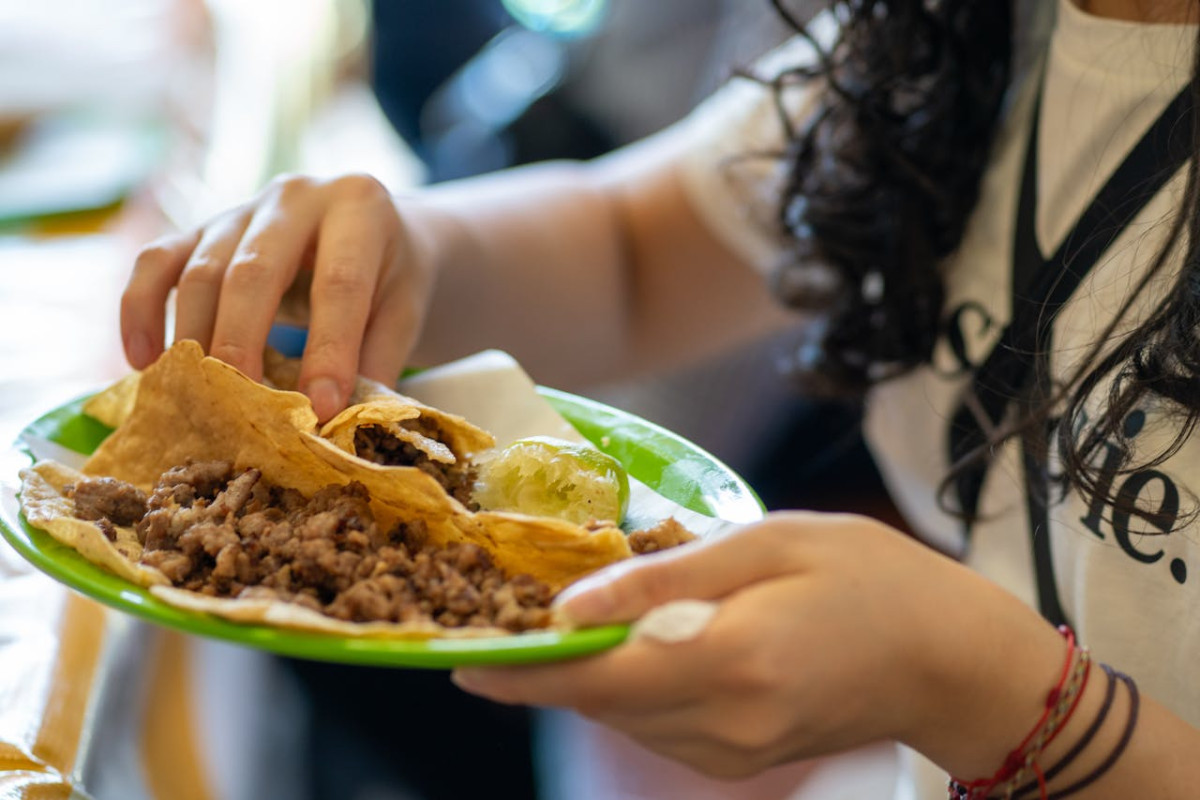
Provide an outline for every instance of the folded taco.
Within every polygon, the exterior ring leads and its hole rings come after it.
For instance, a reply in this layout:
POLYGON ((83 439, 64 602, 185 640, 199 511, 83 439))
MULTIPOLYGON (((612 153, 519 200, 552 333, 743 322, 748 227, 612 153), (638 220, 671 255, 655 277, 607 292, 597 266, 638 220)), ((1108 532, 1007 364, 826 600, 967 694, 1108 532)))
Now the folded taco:
MULTIPOLYGON (((460 487, 465 479, 463 468, 472 456, 493 446, 495 442, 491 435, 459 416, 435 408, 397 392, 381 383, 359 376, 346 409, 322 426, 318 434, 340 449, 369 461, 387 466, 416 466, 428 472, 461 501, 467 495, 460 487)), ((301 364, 298 359, 285 358, 276 351, 268 350, 264 357, 264 374, 268 385, 281 390, 296 391, 301 364)))

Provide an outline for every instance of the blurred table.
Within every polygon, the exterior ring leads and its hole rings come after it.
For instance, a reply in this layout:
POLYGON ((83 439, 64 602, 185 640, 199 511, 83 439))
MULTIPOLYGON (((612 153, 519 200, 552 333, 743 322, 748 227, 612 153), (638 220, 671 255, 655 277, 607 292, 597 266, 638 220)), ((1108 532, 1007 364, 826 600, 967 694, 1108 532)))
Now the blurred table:
POLYGON ((117 317, 120 292, 135 251, 135 241, 118 233, 95 233, 87 235, 46 238, 23 236, 0 236, 0 437, 8 440, 40 411, 120 375, 127 367, 121 354, 117 317))
MULTIPOLYGON (((120 292, 139 239, 133 204, 120 213, 74 222, 74 230, 36 230, 0 236, 0 440, 7 446, 26 424, 48 409, 113 379, 124 371, 116 317, 120 292)), ((70 592, 34 570, 5 545, 0 545, 0 771, 0 797, 70 797, 92 766, 96 715, 104 715, 105 663, 136 634, 135 625, 70 592)), ((6 482, 20 465, 13 453, 1 460, 6 482)))
MULTIPOLYGON (((49 409, 108 383, 126 372, 118 328, 119 296, 140 244, 175 226, 194 226, 214 211, 242 200, 279 169, 329 174, 350 170, 375 170, 396 191, 418 182, 419 166, 393 133, 363 83, 339 72, 363 39, 361 0, 280 0, 249 4, 216 0, 144 0, 115 9, 100 0, 74 3, 68 11, 50 0, 42 10, 0 6, 0 39, 23 36, 22 47, 0 54, 0 122, 15 107, 26 134, 42 119, 57 119, 72 102, 123 113, 137 127, 149 122, 164 138, 149 167, 120 204, 0 225, 0 452, 23 427, 49 409)), ((271 661, 260 653, 169 633, 100 607, 40 574, 0 542, 0 799, 94 797, 98 800, 231 800, 301 796, 290 753, 263 753, 267 745, 286 745, 298 702, 271 673, 271 661)), ((29 206, 33 197, 75 177, 59 150, 54 179, 27 178, 38 159, 26 159, 0 183, 0 208, 29 206)), ((24 464, 11 452, 0 460, 6 482, 24 464)), ((16 161, 0 150, 0 171, 16 161)))

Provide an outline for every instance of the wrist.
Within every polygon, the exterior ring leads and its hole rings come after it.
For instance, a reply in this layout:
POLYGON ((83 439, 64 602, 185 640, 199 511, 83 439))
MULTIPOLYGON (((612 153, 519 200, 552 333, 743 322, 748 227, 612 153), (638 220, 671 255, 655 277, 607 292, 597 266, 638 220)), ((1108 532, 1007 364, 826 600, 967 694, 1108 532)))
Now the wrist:
POLYGON ((900 739, 954 775, 975 777, 993 774, 1046 711, 1047 697, 1060 677, 1069 648, 1063 637, 1028 606, 993 584, 972 574, 973 581, 965 582, 945 613, 940 617, 924 649, 926 657, 919 663, 914 689, 921 709, 900 739))

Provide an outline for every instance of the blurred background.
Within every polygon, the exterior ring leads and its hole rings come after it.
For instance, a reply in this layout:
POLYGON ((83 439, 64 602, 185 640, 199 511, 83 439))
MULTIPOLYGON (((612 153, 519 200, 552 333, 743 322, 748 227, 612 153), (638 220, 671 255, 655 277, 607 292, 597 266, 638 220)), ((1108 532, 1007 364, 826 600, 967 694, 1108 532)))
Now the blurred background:
MULTIPOLYGON (((278 173, 372 173, 394 192, 543 159, 593 157, 670 125, 730 75, 788 35, 764 0, 138 0, 0 0, 0 434, 8 440, 39 412, 124 373, 116 317, 121 287, 139 245, 166 231, 191 226, 244 199, 278 173)), ((383 672, 275 659, 209 642, 185 642, 191 670, 177 689, 196 695, 197 729, 207 754, 206 785, 164 774, 132 784, 112 778, 113 766, 137 757, 116 748, 106 771, 94 763, 85 769, 99 797, 347 798, 351 800, 614 797, 594 758, 586 785, 570 776, 589 759, 588 748, 563 745, 599 736, 590 753, 608 748, 614 763, 632 763, 616 744, 570 720, 480 703, 450 687, 443 673, 383 672)), ((775 369, 783 342, 765 341, 687 371, 629 385, 594 387, 587 393, 660 423, 705 447, 747 476, 769 507, 849 508, 879 486, 857 433, 857 409, 810 404, 797 396, 775 369)), ((652 761, 643 766, 649 797, 801 797, 794 774, 718 791, 669 765, 652 761)), ((0 554, 0 610, 34 622, 62 605, 38 599, 59 590, 9 554, 0 554)), ((30 641, 13 635, 0 641, 0 683, 4 670, 30 641)), ((802 17, 817 2, 797 2, 802 17)))

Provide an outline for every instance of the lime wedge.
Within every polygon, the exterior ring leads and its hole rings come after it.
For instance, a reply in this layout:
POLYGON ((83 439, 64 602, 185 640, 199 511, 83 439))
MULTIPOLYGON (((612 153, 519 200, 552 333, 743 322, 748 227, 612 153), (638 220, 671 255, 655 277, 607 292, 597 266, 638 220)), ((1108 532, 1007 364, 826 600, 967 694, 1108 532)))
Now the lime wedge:
POLYGON ((516 441, 480 464, 473 498, 483 509, 555 517, 581 524, 600 519, 619 525, 629 501, 629 484, 627 472, 616 459, 590 446, 551 437, 537 436, 516 441))

